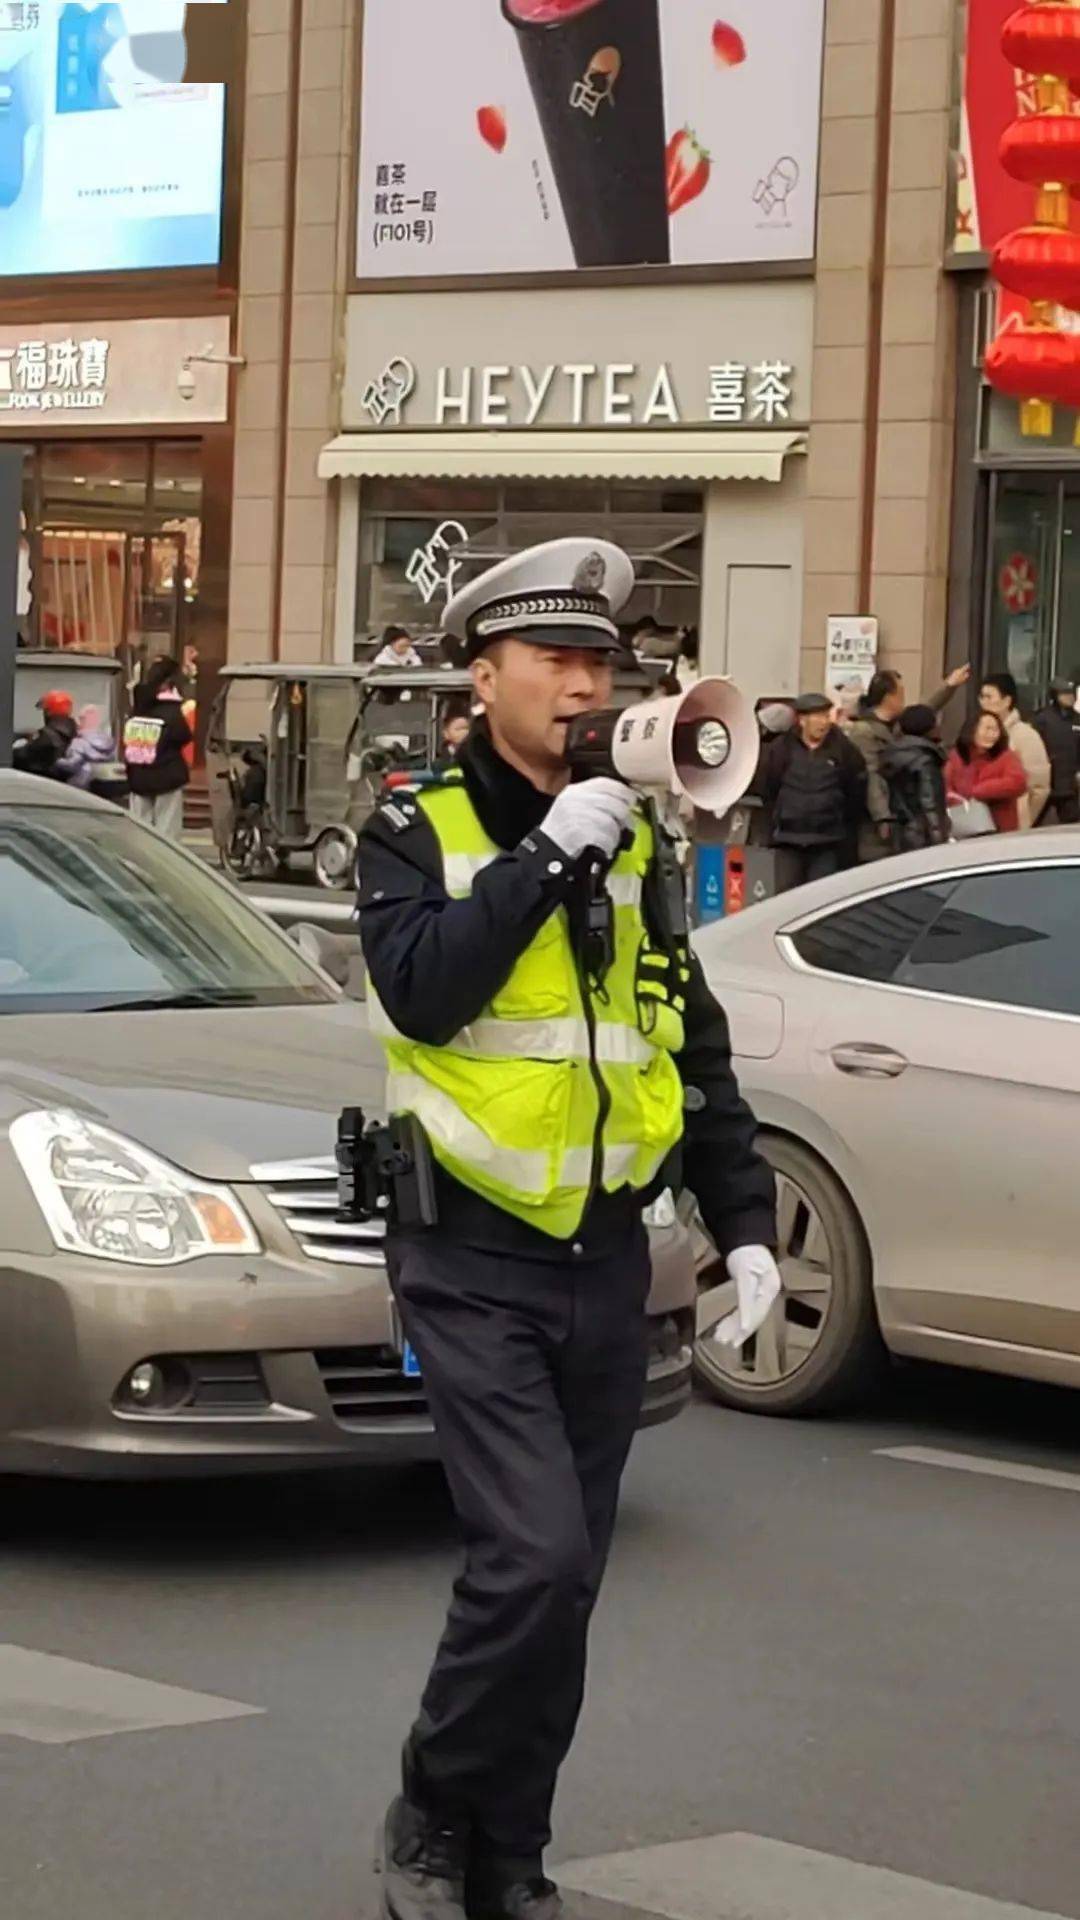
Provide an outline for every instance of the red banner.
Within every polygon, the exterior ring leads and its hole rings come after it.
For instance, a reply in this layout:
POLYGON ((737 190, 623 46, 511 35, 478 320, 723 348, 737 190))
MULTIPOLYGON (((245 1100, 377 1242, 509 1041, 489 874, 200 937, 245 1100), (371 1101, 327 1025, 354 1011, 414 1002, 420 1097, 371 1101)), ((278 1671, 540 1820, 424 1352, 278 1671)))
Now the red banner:
POLYGON ((1033 190, 1011 179, 1000 166, 997 149, 1006 127, 1021 114, 1035 110, 1033 81, 1009 67, 1001 49, 1002 28, 1017 8, 1018 0, 968 0, 968 21, 954 247, 957 253, 989 252, 1005 234, 1033 220, 1033 190))

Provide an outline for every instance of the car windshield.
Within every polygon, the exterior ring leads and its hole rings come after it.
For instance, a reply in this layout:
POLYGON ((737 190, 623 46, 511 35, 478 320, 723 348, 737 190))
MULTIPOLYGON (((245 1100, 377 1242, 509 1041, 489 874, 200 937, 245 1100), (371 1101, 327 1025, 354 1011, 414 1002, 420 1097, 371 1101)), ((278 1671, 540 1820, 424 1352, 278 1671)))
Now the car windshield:
POLYGON ((117 811, 28 806, 0 808, 0 1013, 236 1006, 294 1006, 332 1001, 333 991, 273 928, 198 863, 117 811))

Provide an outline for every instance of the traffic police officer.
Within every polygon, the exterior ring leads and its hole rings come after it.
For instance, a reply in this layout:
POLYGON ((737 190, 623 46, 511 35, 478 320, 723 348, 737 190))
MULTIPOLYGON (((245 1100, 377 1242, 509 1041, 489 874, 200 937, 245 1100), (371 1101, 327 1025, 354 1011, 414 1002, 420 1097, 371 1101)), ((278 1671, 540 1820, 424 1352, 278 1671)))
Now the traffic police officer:
POLYGON ((391 1232, 388 1266, 406 1334, 419 1360, 467 1556, 405 1758, 403 1792, 390 1809, 381 1843, 384 1905, 392 1920, 508 1920, 556 1920, 559 1897, 541 1868, 557 1774, 571 1742, 583 1697, 587 1632, 612 1538, 620 1478, 642 1409, 650 1263, 642 1208, 674 1179, 674 1154, 738 1290, 727 1338, 743 1342, 762 1324, 780 1289, 775 1263, 774 1185, 732 1071, 727 1023, 685 944, 663 936, 652 828, 637 795, 605 777, 570 784, 565 759, 567 722, 610 703, 619 614, 634 586, 630 560, 606 542, 554 541, 494 567, 450 601, 444 625, 485 710, 443 781, 389 797, 361 835, 358 905, 372 1024, 387 1050, 389 1111, 418 1119, 433 1154, 438 1226, 391 1232), (614 932, 602 958, 592 945, 585 869, 604 856, 614 932))

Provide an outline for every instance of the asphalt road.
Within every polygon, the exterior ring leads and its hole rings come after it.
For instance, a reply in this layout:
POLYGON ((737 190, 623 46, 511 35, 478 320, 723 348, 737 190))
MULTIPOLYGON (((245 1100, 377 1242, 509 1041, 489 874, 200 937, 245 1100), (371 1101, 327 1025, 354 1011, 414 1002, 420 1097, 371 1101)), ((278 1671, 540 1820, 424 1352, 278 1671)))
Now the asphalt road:
MULTIPOLYGON (((675 1426, 640 1439, 631 1465, 617 1550, 597 1625, 587 1713, 559 1803, 557 1854, 578 1886, 571 1910, 597 1920, 643 1909, 698 1920, 1009 1920, 1034 1908, 1080 1920, 1080 1672, 1075 1639, 1080 1571, 1078 1398, 912 1371, 871 1420, 800 1426, 740 1419, 701 1403, 675 1426), (933 1465, 890 1455, 908 1448, 929 1450, 933 1465)), ((0 1807, 0 1916, 25 1920, 351 1920, 376 1912, 368 1864, 375 1821, 394 1783, 396 1751, 438 1628, 456 1551, 442 1486, 429 1471, 284 1482, 139 1489, 7 1484, 0 1505, 0 1729, 0 1807), (179 1719, 192 1723, 104 1732, 110 1724, 179 1719)))

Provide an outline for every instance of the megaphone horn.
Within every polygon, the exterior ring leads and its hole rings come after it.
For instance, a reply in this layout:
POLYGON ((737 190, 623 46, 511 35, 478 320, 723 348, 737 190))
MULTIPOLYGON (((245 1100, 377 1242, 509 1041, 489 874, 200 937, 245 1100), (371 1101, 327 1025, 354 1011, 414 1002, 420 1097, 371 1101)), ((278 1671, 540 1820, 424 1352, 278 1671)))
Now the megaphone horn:
POLYGON ((701 810, 722 815, 742 798, 754 777, 759 753, 759 734, 748 704, 731 680, 715 677, 702 680, 685 694, 578 717, 567 729, 567 758, 576 772, 583 775, 614 774, 634 787, 681 793, 701 810))

